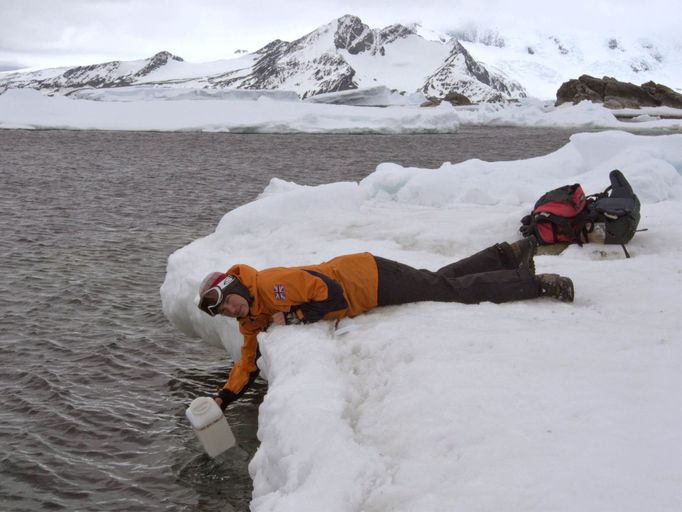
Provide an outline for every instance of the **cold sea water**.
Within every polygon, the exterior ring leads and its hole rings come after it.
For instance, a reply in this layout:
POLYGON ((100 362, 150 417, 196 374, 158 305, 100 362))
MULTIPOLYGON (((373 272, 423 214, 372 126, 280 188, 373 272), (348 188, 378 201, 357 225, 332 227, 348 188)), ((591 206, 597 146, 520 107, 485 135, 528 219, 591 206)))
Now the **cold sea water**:
POLYGON ((465 128, 455 135, 264 135, 0 130, 0 278, 0 510, 5 512, 50 510, 135 511, 243 511, 249 509, 252 487, 247 465, 259 445, 256 437, 258 407, 268 387, 262 381, 226 411, 239 445, 215 461, 204 455, 183 414, 192 398, 209 393, 222 384, 230 364, 223 350, 177 332, 162 314, 159 293, 169 253, 212 232, 224 213, 257 197, 273 176, 307 185, 363 179, 382 161, 427 168, 468 159, 509 160, 544 155, 566 144, 571 133, 565 130, 509 128, 465 128))

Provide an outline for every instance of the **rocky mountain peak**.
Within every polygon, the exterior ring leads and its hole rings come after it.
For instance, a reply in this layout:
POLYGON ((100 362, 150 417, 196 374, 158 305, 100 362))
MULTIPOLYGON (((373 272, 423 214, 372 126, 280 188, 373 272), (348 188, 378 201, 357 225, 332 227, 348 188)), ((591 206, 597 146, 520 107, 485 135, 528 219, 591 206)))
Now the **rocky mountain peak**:
POLYGON ((183 58, 167 51, 160 51, 150 58, 149 60, 153 62, 157 62, 160 64, 164 64, 171 60, 180 62, 184 62, 183 58))
POLYGON ((335 48, 347 50, 351 55, 355 55, 365 52, 369 52, 374 55, 379 54, 383 55, 385 50, 383 46, 391 43, 398 39, 416 34, 415 29, 399 24, 395 24, 379 30, 372 29, 361 21, 357 16, 345 15, 337 20, 337 27, 334 37, 335 48))
MULTIPOLYGON (((107 80, 104 75, 115 73, 121 65, 121 61, 112 61, 109 62, 84 66, 78 66, 68 69, 59 77, 65 82, 82 82, 92 87, 99 87, 106 83, 107 80)), ((48 80, 44 82, 52 82, 48 80)), ((55 78, 54 82, 58 81, 55 78)))
POLYGON ((292 44, 287 42, 280 39, 275 39, 266 45, 255 52, 255 54, 260 55, 265 55, 269 54, 273 52, 280 52, 290 46, 292 44))
POLYGON ((344 49, 353 55, 372 49, 375 43, 376 38, 374 32, 357 17, 350 15, 345 15, 337 20, 338 25, 334 37, 335 49, 344 49))
POLYGON ((394 24, 380 30, 378 34, 381 44, 388 44, 396 40, 407 37, 411 35, 417 35, 416 26, 407 27, 401 24, 394 24))
POLYGON ((161 51, 156 54, 148 59, 148 63, 135 74, 135 76, 140 77, 145 76, 157 69, 165 65, 170 61, 184 62, 184 59, 171 53, 167 51, 161 51))
POLYGON ((453 40, 451 52, 440 68, 426 80, 422 90, 427 96, 436 96, 443 97, 453 91, 464 95, 468 98, 475 98, 479 101, 496 102, 503 101, 510 98, 526 97, 525 91, 521 85, 501 75, 490 71, 472 57, 468 51, 457 40, 453 40))

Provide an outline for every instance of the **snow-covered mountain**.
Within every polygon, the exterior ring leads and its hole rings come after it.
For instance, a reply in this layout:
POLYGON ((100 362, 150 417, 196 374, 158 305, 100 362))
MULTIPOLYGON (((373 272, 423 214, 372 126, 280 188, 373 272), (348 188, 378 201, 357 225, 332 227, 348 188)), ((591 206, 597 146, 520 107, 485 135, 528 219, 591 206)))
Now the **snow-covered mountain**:
POLYGON ((487 67, 499 70, 506 75, 522 84, 529 96, 546 99, 554 98, 560 85, 570 79, 575 79, 584 74, 599 77, 607 76, 639 85, 652 80, 682 92, 682 34, 674 38, 634 33, 618 33, 619 27, 613 26, 614 33, 549 33, 538 31, 499 32, 470 26, 466 28, 447 33, 447 37, 457 38, 472 56, 487 67))
POLYGON ((682 86, 682 42, 659 41, 632 35, 618 38, 608 35, 562 35, 524 32, 513 34, 469 25, 443 33, 436 33, 418 25, 394 25, 381 29, 372 29, 355 16, 345 15, 292 42, 277 40, 252 53, 240 52, 236 58, 201 64, 184 62, 182 58, 163 51, 148 59, 125 62, 118 61, 79 67, 44 70, 28 73, 0 73, 0 92, 8 88, 34 88, 50 94, 75 94, 81 97, 94 96, 87 91, 117 89, 135 86, 137 96, 146 88, 155 93, 146 95, 155 98, 163 89, 176 88, 207 91, 252 90, 290 91, 302 98, 324 99, 324 94, 358 90, 395 90, 398 94, 442 97, 451 92, 457 92, 476 102, 500 101, 521 98, 527 95, 546 99, 553 98, 561 83, 584 74, 600 77, 606 75, 639 84, 651 80, 679 90, 682 86))
POLYGON ((205 65, 190 64, 167 52, 162 52, 149 59, 131 62, 118 61, 69 69, 48 70, 24 74, 11 73, 0 79, 0 88, 15 87, 28 87, 59 94, 68 94, 80 89, 121 87, 134 85, 194 87, 216 89, 290 90, 305 98, 326 93, 383 86, 405 93, 421 92, 440 97, 452 91, 462 93, 474 101, 495 101, 525 97, 523 86, 477 61, 456 41, 430 41, 418 34, 414 28, 396 24, 383 29, 371 29, 357 17, 346 15, 292 42, 276 40, 257 51, 237 58, 205 65))
POLYGON ((519 83, 509 79, 499 73, 492 73, 482 64, 476 61, 464 47, 455 39, 451 51, 442 66, 428 78, 422 89, 428 96, 443 96, 451 91, 459 92, 470 98, 485 98, 485 101, 501 101, 511 98, 525 97, 526 93, 524 89, 519 83))
POLYGON ((165 51, 159 53, 148 59, 128 62, 116 61, 64 69, 60 68, 36 71, 27 73, 13 73, 8 75, 5 80, 0 80, 0 84, 15 88, 33 88, 58 92, 69 92, 75 89, 84 88, 120 87, 142 82, 157 70, 165 66, 171 61, 183 62, 182 58, 165 51))

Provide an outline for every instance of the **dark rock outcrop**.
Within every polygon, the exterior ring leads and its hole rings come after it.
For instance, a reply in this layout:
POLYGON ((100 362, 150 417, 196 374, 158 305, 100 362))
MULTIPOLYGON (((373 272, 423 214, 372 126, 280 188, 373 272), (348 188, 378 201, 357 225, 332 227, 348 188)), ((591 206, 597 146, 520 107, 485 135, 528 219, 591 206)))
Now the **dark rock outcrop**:
POLYGON ((585 100, 604 104, 605 107, 614 109, 665 106, 676 108, 682 108, 682 95, 663 85, 652 82, 648 82, 640 86, 627 82, 622 82, 610 77, 597 78, 587 75, 583 75, 576 79, 570 80, 561 85, 557 92, 556 106, 569 102, 575 104, 585 100))
POLYGON ((470 99, 466 96, 455 91, 451 91, 446 94, 443 98, 431 97, 427 97, 427 101, 419 105, 422 107, 432 107, 440 105, 444 101, 448 102, 455 106, 471 105, 472 103, 470 99))
POLYGON ((682 94, 676 92, 670 88, 664 85, 650 81, 641 85, 641 88, 647 92, 664 106, 682 109, 682 94))

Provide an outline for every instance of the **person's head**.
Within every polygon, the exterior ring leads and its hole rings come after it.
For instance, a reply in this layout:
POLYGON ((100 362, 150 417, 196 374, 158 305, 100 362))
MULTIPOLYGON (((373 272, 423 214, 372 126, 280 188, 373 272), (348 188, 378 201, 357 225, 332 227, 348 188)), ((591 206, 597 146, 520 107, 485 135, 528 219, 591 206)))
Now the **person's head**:
POLYGON ((213 272, 204 278, 199 289, 199 309, 212 316, 222 315, 234 318, 238 318, 246 316, 249 310, 249 306, 252 300, 247 288, 242 284, 236 276, 217 272, 213 272))

